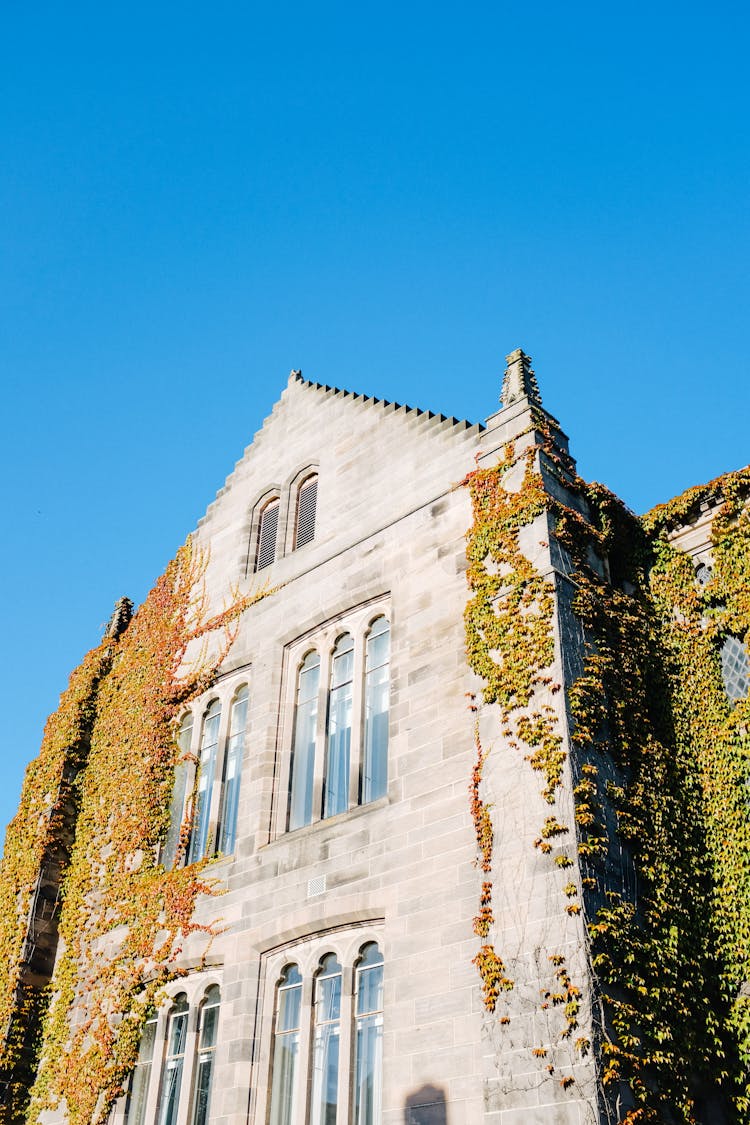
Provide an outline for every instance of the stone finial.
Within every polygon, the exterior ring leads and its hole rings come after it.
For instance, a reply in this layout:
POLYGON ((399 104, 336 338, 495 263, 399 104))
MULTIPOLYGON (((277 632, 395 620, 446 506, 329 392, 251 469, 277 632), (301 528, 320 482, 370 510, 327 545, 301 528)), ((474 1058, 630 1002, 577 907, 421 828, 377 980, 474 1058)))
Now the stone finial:
POLYGON ((117 639, 125 630, 129 624, 133 614, 133 601, 127 597, 123 596, 116 602, 115 607, 105 630, 105 637, 113 639, 117 639))
POLYGON ((507 366, 504 375, 500 399, 501 407, 507 407, 519 400, 526 398, 530 405, 541 407, 542 403, 537 380, 531 365, 531 358, 518 347, 506 357, 507 366))

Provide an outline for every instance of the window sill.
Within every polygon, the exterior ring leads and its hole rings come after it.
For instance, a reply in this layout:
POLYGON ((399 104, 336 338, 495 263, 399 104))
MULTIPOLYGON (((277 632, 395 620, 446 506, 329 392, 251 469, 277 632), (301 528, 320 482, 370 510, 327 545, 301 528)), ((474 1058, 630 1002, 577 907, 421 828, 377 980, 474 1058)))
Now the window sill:
POLYGON ((361 817, 373 811, 387 807, 391 803, 387 793, 386 795, 366 804, 356 806, 334 816, 314 821, 310 824, 294 829, 285 831, 261 847, 259 851, 265 850, 288 840, 296 840, 328 828, 337 829, 343 824, 361 817))

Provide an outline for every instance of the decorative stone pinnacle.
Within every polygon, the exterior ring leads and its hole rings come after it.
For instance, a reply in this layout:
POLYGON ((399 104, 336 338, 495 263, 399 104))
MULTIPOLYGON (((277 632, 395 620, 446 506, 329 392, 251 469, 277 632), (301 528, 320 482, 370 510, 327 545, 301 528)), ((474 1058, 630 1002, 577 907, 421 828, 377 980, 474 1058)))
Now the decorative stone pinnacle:
POLYGON ((110 618, 105 631, 105 637, 113 639, 117 639, 125 630, 130 622, 133 614, 133 602, 128 597, 122 597, 116 602, 113 614, 110 618))
POLYGON ((531 357, 526 354, 518 347, 506 357, 507 366, 504 375, 500 399, 501 407, 507 407, 519 400, 526 398, 530 405, 543 406, 535 374, 531 366, 531 357))

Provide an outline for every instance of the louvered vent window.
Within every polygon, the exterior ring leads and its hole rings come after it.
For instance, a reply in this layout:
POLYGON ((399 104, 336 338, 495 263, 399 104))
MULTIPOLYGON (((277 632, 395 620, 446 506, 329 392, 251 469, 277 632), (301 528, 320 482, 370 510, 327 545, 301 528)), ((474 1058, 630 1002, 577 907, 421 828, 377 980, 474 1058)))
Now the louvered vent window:
POLYGON ((318 476, 307 477, 300 488, 298 494, 296 530, 295 537, 295 549, 302 547, 313 540, 315 535, 315 528, 318 476))
POLYGON ((278 498, 269 502, 264 508, 261 514, 258 535, 258 546, 255 571, 260 571, 274 562, 277 534, 279 510, 279 502, 278 498))

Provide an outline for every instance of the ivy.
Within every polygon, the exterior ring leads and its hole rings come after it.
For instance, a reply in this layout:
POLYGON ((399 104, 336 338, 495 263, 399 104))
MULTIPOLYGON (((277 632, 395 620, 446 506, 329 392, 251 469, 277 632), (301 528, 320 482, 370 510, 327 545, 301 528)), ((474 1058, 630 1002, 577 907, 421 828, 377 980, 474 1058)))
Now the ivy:
MULTIPOLYGON (((216 893, 204 870, 206 861, 167 871, 158 861, 160 843, 166 831, 177 755, 176 722, 187 703, 207 690, 235 638, 239 616, 268 592, 242 597, 234 595, 226 611, 209 618, 202 586, 206 562, 187 541, 119 639, 106 641, 83 661, 48 728, 40 755, 28 776, 20 813, 9 832, 9 855, 23 857, 3 867, 0 895, 18 895, 19 908, 14 917, 23 921, 46 842, 57 830, 54 814, 38 815, 64 760, 76 755, 78 807, 75 836, 64 878, 60 934, 62 942, 47 998, 30 1017, 37 1027, 44 1013, 27 1121, 38 1122, 43 1111, 64 1103, 70 1125, 96 1125, 105 1119, 135 1062, 144 1021, 164 984, 178 974, 177 961, 188 937, 203 934, 204 955, 218 926, 195 921, 197 898, 216 893)), ((6 1039, 6 1059, 16 1082, 15 1105, 5 1102, 3 1121, 19 1120, 18 1108, 28 1097, 28 1077, 15 1064, 12 1039, 6 1039)), ((4 983, 3 999, 7 1006, 14 984, 12 972, 4 983)))

